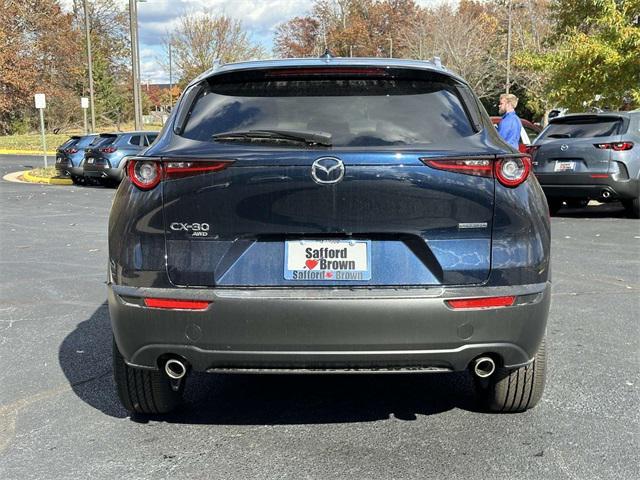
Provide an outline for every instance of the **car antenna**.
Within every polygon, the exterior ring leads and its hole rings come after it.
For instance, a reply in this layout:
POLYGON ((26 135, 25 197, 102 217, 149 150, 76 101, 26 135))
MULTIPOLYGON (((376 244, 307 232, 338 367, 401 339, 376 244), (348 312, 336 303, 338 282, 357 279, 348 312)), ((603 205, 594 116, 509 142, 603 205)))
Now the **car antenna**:
POLYGON ((319 57, 327 62, 328 62, 335 57, 331 54, 331 53, 328 48, 326 48, 324 54, 319 57))

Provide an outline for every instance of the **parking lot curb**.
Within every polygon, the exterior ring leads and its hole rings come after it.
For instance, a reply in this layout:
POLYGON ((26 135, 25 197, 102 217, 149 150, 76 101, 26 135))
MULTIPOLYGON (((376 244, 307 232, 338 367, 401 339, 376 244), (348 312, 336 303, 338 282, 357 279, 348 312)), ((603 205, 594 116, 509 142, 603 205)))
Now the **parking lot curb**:
POLYGON ((56 185, 72 185, 73 183, 71 179, 61 178, 50 178, 37 176, 33 174, 29 171, 24 171, 26 172, 22 172, 22 176, 25 181, 31 183, 42 183, 56 185))
MULTIPOLYGON (((0 154, 13 155, 43 155, 42 150, 35 150, 13 149, 8 149, 0 148, 0 154)), ((57 153, 54 151, 47 151, 47 155, 54 155, 57 153)))

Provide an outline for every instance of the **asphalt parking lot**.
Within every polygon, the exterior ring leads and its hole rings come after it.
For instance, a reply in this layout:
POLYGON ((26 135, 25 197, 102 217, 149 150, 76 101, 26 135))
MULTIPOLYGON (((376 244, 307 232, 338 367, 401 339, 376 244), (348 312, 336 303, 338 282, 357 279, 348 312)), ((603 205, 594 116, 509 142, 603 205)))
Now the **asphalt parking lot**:
MULTIPOLYGON (((333 478, 508 479, 636 479, 640 465, 640 221, 625 219, 622 208, 616 204, 566 210, 552 220, 553 300, 548 330, 549 372, 546 391, 540 406, 524 414, 496 415, 474 411, 468 376, 461 374, 386 376, 191 376, 187 385, 185 408, 165 418, 129 418, 115 396, 111 363, 111 333, 106 305, 107 217, 115 190, 98 187, 66 187, 19 184, 0 181, 0 479, 85 478, 256 478, 329 479, 333 478)), ((0 156, 0 176, 42 161, 36 158, 0 156)))

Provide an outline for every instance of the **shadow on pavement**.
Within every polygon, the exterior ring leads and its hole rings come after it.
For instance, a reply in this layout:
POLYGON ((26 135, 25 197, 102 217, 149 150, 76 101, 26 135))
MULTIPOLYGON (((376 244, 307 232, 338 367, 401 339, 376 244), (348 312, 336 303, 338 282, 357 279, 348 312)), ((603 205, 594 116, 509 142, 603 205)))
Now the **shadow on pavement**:
MULTIPOLYGON (((472 378, 466 373, 436 374, 364 375, 220 375, 193 373, 188 376, 185 392, 185 404, 175 413, 159 417, 134 416, 132 420, 138 422, 159 421, 192 424, 254 425, 368 422, 393 417, 404 420, 415 420, 417 415, 430 415, 458 408, 475 411, 472 378)), ((112 417, 123 418, 128 415, 118 401, 112 374, 111 330, 106 303, 99 307, 89 319, 81 323, 64 340, 59 349, 59 363, 76 395, 86 403, 112 417)))
POLYGON ((591 205, 581 208, 575 208, 563 207, 552 217, 557 218, 623 218, 628 218, 624 209, 621 203, 617 202, 595 205, 591 205))

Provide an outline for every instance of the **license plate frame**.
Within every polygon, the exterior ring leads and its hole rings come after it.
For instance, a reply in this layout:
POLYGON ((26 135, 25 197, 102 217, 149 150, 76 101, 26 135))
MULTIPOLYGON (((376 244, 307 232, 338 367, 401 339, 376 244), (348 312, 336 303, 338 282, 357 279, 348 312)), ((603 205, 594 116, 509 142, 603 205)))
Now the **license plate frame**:
POLYGON ((556 160, 555 163, 554 168, 554 172, 573 172, 575 169, 576 161, 556 160))
POLYGON ((347 282, 371 280, 371 240, 339 239, 341 240, 291 240, 285 241, 284 261, 284 280, 300 281, 347 282))

